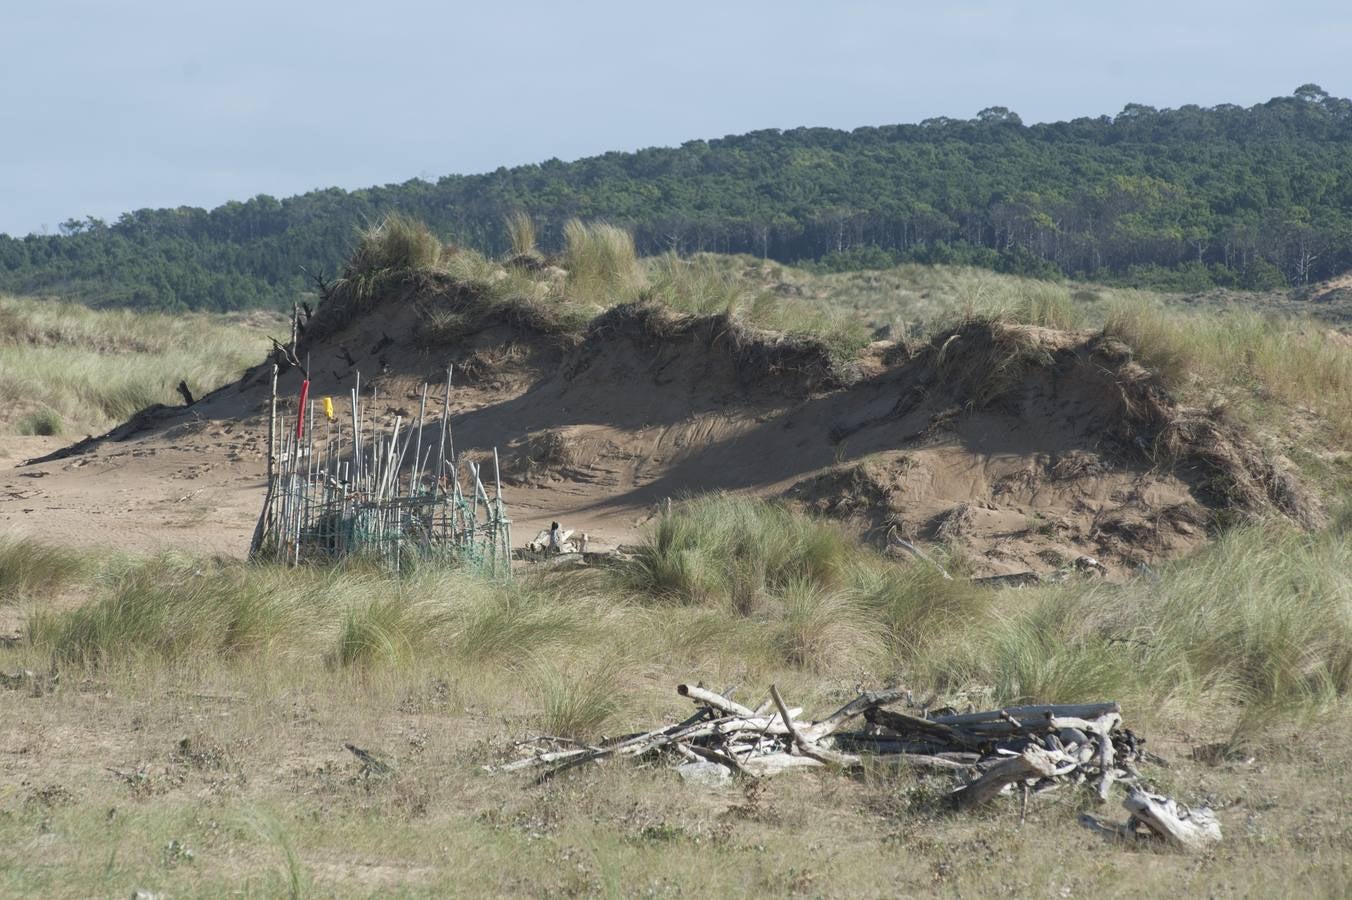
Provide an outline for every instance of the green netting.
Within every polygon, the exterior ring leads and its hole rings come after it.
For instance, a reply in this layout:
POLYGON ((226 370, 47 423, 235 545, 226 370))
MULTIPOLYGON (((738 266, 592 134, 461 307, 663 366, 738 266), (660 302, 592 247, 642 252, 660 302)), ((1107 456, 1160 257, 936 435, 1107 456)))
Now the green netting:
POLYGON ((428 562, 458 566, 491 576, 510 576, 510 521, 505 515, 500 499, 489 501, 480 485, 473 501, 467 499, 456 484, 452 489, 372 501, 357 492, 335 491, 332 485, 295 476, 284 477, 274 494, 271 527, 258 555, 291 564, 329 562, 355 557, 377 560, 399 571, 428 562))

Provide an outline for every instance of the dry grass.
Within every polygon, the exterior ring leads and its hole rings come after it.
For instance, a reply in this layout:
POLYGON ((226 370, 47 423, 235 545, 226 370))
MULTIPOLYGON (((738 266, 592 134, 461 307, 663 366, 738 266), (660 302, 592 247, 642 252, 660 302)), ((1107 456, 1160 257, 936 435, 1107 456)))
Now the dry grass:
POLYGON ((341 274, 328 285, 321 312, 311 333, 337 330, 377 300, 394 291, 418 273, 437 270, 448 250, 423 222, 395 213, 386 216, 376 223, 358 231, 355 245, 341 274))
POLYGON ((183 379, 197 398, 237 376, 248 366, 258 361, 267 345, 267 334, 281 320, 265 316, 142 313, 128 310, 95 310, 61 301, 0 297, 0 395, 7 399, 0 413, 0 426, 11 433, 57 435, 101 431, 130 417, 139 410, 154 403, 181 404, 176 385, 183 379))
POLYGON ((57 580, 93 593, 85 608, 48 613, 32 590, 31 642, 0 649, 0 669, 61 667, 53 687, 0 691, 12 756, 0 776, 0 893, 61 896, 246 892, 334 896, 479 894, 816 893, 826 894, 1203 892, 1242 880, 1242 892, 1337 892, 1352 862, 1345 741, 1352 654, 1347 535, 1301 536, 1279 525, 1237 531, 1214 549, 1147 580, 1116 587, 1093 583, 1000 593, 939 580, 929 567, 888 564, 826 527, 771 508, 706 498, 657 523, 640 565, 613 575, 538 576, 509 587, 427 572, 398 583, 376 573, 288 571, 185 558, 98 562, 57 580), (1198 859, 1112 847, 1076 824, 1082 805, 1072 798, 1037 798, 1023 827, 1013 799, 976 816, 952 816, 941 803, 951 779, 911 773, 789 775, 753 789, 710 790, 683 784, 663 766, 586 768, 537 788, 478 768, 512 755, 511 742, 538 733, 594 740, 685 715, 673 684, 699 678, 754 705, 771 681, 812 715, 834 708, 859 685, 903 684, 942 703, 1119 697, 1131 724, 1173 763, 1149 774, 1184 802, 1222 801, 1226 843, 1198 859), (1257 765, 1194 762, 1190 748, 1218 741, 1234 746, 1239 725, 1257 765), (735 563, 744 587, 722 585, 699 573, 735 563), (343 746, 372 751, 390 770, 368 768, 343 746), (704 539, 701 526, 728 524, 704 539))
POLYGON ((382 272, 413 271, 436 267, 442 255, 442 243, 423 222, 401 214, 390 214, 377 223, 358 232, 358 239, 345 269, 345 277, 351 277, 382 272))
MULTIPOLYGON (((1169 775, 1190 797, 1216 796, 1239 804, 1221 813, 1228 841, 1200 859, 1110 847, 1077 825, 1077 804, 1039 797, 1022 827, 1013 802, 976 817, 944 814, 939 805, 946 779, 878 773, 856 781, 828 774, 785 777, 756 792, 694 789, 662 769, 592 768, 534 789, 514 779, 474 773, 474 763, 526 727, 515 698, 451 678, 372 683, 291 683, 284 691, 218 674, 200 687, 228 700, 197 700, 164 684, 107 683, 107 697, 67 691, 35 700, 12 693, 0 698, 3 712, 22 714, 11 736, 27 753, 17 758, 16 771, 35 776, 26 786, 12 782, 0 834, 7 847, 0 890, 11 896, 131 896, 135 890, 178 895, 398 896, 976 895, 1077 896, 1103 892, 1134 896, 1228 891, 1249 896, 1338 896, 1347 874, 1350 841, 1343 749, 1318 762, 1307 756, 1266 755, 1258 766, 1214 768, 1189 760, 1187 745, 1167 740, 1154 746, 1175 760, 1169 775), (344 742, 377 751, 395 767, 390 775, 366 775, 344 742), (464 710, 492 709, 496 721, 464 710), (206 752, 182 752, 180 738, 206 752)), ((665 700, 662 711, 678 715, 681 705, 665 700)))
MULTIPOLYGON (((833 526, 740 498, 703 497, 656 521, 633 562, 613 571, 527 576, 508 586, 430 570, 399 580, 358 568, 292 571, 196 557, 98 559, 18 541, 0 545, 0 600, 8 617, 22 609, 23 641, 0 643, 0 671, 59 672, 0 692, 7 755, 0 784, 0 894, 58 896, 244 893, 335 896, 481 894, 892 894, 1282 893, 1339 894, 1352 871, 1347 699, 1352 687, 1352 516, 1316 535, 1274 521, 1235 529, 1204 553, 1123 585, 1083 581, 1037 589, 991 591, 880 557, 833 526), (696 678, 754 704, 771 681, 812 714, 832 709, 861 685, 904 685, 939 704, 1116 699, 1173 767, 1150 773, 1185 802, 1225 802, 1226 844, 1197 859, 1111 847, 1077 826, 1077 801, 1038 800, 1021 827, 1014 802, 970 818, 943 812, 947 778, 902 773, 787 777, 764 788, 708 791, 679 783, 664 767, 587 769, 535 789, 478 768, 509 755, 512 741, 543 732, 590 741, 684 715, 671 685, 696 678), (1250 743, 1256 765, 1194 762, 1193 746, 1250 743), (370 749, 391 765, 388 774, 365 768, 343 744, 370 749)), ((542 329, 579 330, 602 308, 642 294, 678 311, 825 334, 857 348, 867 302, 888 305, 902 335, 916 322, 990 314, 1055 327, 1106 325, 1182 394, 1221 384, 1253 423, 1271 426, 1280 407, 1306 403, 1330 417, 1343 410, 1351 377, 1332 337, 1301 323, 1233 316, 1192 320, 1148 297, 940 269, 770 279, 714 259, 637 261, 611 228, 575 233, 579 275, 559 278, 436 247, 407 222, 376 235, 390 246, 367 247, 353 296, 420 271, 475 286, 481 307, 449 316, 504 315, 542 329)), ((87 330, 19 329, 29 350, 104 340, 100 355, 143 350, 102 321, 87 330)), ((448 336, 474 325, 463 317, 439 323, 448 336)))
POLYGON ((1243 310, 1224 315, 1195 315, 1172 311, 1156 300, 1140 299, 1130 303, 1119 302, 1110 309, 1105 329, 1131 346, 1143 364, 1155 371, 1173 390, 1199 397, 1217 392, 1237 406, 1240 416, 1278 427, 1294 407, 1314 412, 1327 423, 1339 443, 1352 438, 1352 352, 1347 337, 1313 321, 1274 317, 1243 310))
MULTIPOLYGON (((1223 310, 1194 315, 1176 298, 1133 290, 1035 280, 958 267, 901 266, 891 270, 821 275, 741 257, 663 255, 649 260, 637 260, 629 233, 608 224, 570 221, 565 228, 564 277, 540 269, 495 263, 474 252, 431 253, 435 240, 410 222, 386 222, 362 239, 370 244, 392 241, 399 248, 426 244, 422 255, 359 249, 353 259, 406 260, 470 286, 479 300, 473 315, 434 313, 427 332, 443 342, 462 334, 486 313, 504 313, 539 330, 580 332, 595 315, 615 305, 641 298, 682 314, 726 316, 753 327, 822 339, 841 360, 852 358, 867 341, 869 328, 881 329, 895 338, 916 338, 952 328, 955 320, 1002 320, 1065 330, 1102 328, 1125 341, 1185 401, 1211 404, 1220 396, 1242 420, 1273 435, 1285 450, 1297 437, 1286 432, 1282 409, 1293 405, 1307 409, 1325 423, 1324 443, 1344 442, 1352 433, 1352 364, 1345 337, 1318 323, 1252 311, 1271 298, 1234 296, 1223 310)), ((369 297, 392 279, 407 280, 408 272, 389 267, 369 269, 353 262, 350 289, 369 297)), ((534 236, 528 217, 510 219, 509 232, 525 246, 534 236)))
POLYGON ((420 284, 432 294, 450 284, 465 288, 473 302, 457 302, 455 309, 428 307, 419 338, 430 347, 454 342, 490 318, 501 318, 543 333, 581 333, 596 316, 617 305, 639 301, 651 302, 685 316, 724 316, 751 327, 822 340, 837 359, 851 359, 867 341, 867 331, 855 317, 840 314, 829 304, 807 303, 766 293, 710 256, 682 259, 670 254, 646 260, 638 259, 630 233, 607 223, 568 222, 564 229, 565 246, 557 268, 545 265, 533 249, 516 251, 517 246, 534 248, 534 224, 524 215, 508 217, 507 226, 515 251, 502 263, 463 248, 431 254, 435 240, 422 225, 403 219, 389 219, 364 233, 342 276, 333 283, 319 322, 320 331, 338 329, 378 297, 416 292, 420 284), (428 251, 420 256, 403 250, 421 245, 428 251))

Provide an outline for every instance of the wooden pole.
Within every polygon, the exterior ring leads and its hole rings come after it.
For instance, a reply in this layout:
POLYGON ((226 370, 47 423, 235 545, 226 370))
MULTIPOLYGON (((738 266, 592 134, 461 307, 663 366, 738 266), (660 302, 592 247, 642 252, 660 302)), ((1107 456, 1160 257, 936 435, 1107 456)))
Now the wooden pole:
POLYGON ((452 380, 453 365, 447 369, 446 387, 440 426, 440 443, 436 465, 436 490, 442 490, 442 479, 444 475, 444 465, 446 450, 447 433, 449 417, 449 403, 452 380))
POLYGON ((262 509, 251 540, 249 554, 251 558, 259 552, 266 536, 268 519, 271 509, 275 491, 277 394, 278 366, 274 361, 271 378, 270 410, 266 475, 267 480, 265 497, 262 509))
POLYGON ((419 493, 421 473, 419 465, 422 457, 421 449, 422 445, 422 434, 427 401, 428 385, 424 382, 422 390, 418 416, 417 431, 414 449, 413 462, 415 469, 411 474, 410 489, 410 495, 415 496, 419 493))

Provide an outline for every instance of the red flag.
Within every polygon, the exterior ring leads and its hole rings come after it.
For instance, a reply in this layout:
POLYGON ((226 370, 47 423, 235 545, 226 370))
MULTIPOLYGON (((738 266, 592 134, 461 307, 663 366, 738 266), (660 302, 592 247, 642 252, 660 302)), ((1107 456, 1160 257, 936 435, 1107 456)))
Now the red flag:
POLYGON ((297 419, 297 425, 296 436, 298 441, 303 437, 304 429, 306 407, 308 399, 308 394, 310 385, 310 381, 307 379, 302 381, 297 419))

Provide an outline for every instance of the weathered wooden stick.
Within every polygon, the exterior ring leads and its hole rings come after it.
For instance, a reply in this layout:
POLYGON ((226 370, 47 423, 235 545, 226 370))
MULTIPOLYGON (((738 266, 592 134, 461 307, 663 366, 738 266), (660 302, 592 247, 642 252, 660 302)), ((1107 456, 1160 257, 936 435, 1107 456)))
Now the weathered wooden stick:
POLYGON ((966 761, 967 756, 973 763, 981 758, 979 753, 952 750, 953 745, 945 741, 921 738, 907 738, 891 734, 881 735, 860 734, 849 732, 838 732, 820 742, 828 748, 867 754, 910 753, 929 755, 948 756, 966 761))
POLYGON ((1190 810, 1170 798, 1149 793, 1139 789, 1133 789, 1124 801, 1124 807, 1131 813, 1132 817, 1175 848, 1190 851, 1198 851, 1222 839, 1220 825, 1213 811, 1206 807, 1190 810))
POLYGON ((661 728, 620 738, 607 746, 597 747, 588 745, 575 750, 553 751, 511 762, 495 768, 496 771, 513 771, 549 763, 568 760, 576 757, 587 756, 595 754, 598 758, 664 734, 682 734, 706 720, 709 714, 707 708, 701 710, 679 723, 661 728))
POLYGON ((411 474, 410 495, 420 494, 421 483, 420 485, 422 456, 421 450, 428 391, 428 384, 423 382, 418 415, 417 431, 414 451, 413 464, 416 470, 411 474))
POLYGON ((439 491, 443 489, 442 480, 444 473, 444 461, 446 453, 446 439, 449 416, 449 404, 453 367, 447 367, 446 389, 443 401, 439 438, 439 446, 436 464, 435 482, 436 486, 434 490, 439 491))
POLYGON ((678 694, 704 706, 710 707, 726 714, 747 718, 756 718, 756 713, 748 708, 726 698, 714 692, 698 686, 683 683, 677 685, 676 689, 678 694))
MULTIPOLYGON (((716 733, 728 736, 753 735, 774 735, 779 736, 788 735, 790 731, 777 712, 767 716, 753 716, 749 718, 736 716, 721 717, 696 726, 682 735, 682 739, 695 739, 709 736, 716 733)), ((802 711, 795 708, 789 710, 790 716, 802 711)))
POLYGON ((1048 726, 1052 729, 1059 731, 1063 729, 1074 729, 1088 733, 1097 733, 1102 727, 1104 717, 1091 720, 1076 717, 1060 716, 1052 716, 1047 719, 1048 726))
POLYGON ((266 474, 267 484, 263 506, 251 540, 249 553, 251 557, 260 551, 266 535, 268 520, 275 494, 276 480, 276 445, 278 365, 274 362, 271 375, 270 412, 269 422, 267 468, 266 474))
POLYGON ((1097 791, 1100 802, 1106 802, 1114 779, 1114 769, 1115 753, 1110 734, 1112 728, 1120 722, 1120 716, 1115 713, 1110 713, 1101 717, 1095 722, 1092 730, 1098 743, 1098 763, 1101 773, 1097 791))
POLYGON ((888 766, 900 768, 912 767, 948 771, 959 771, 968 772, 975 768, 975 760, 968 762, 951 759, 940 755, 909 753, 893 753, 887 754, 870 755, 866 758, 871 766, 888 766))
POLYGON ((1020 755, 1006 759, 993 766, 977 779, 952 795, 954 803, 962 810, 983 804, 999 794, 1007 785, 1026 780, 1050 777, 1056 771, 1056 758, 1048 751, 1036 746, 1030 746, 1020 755))

